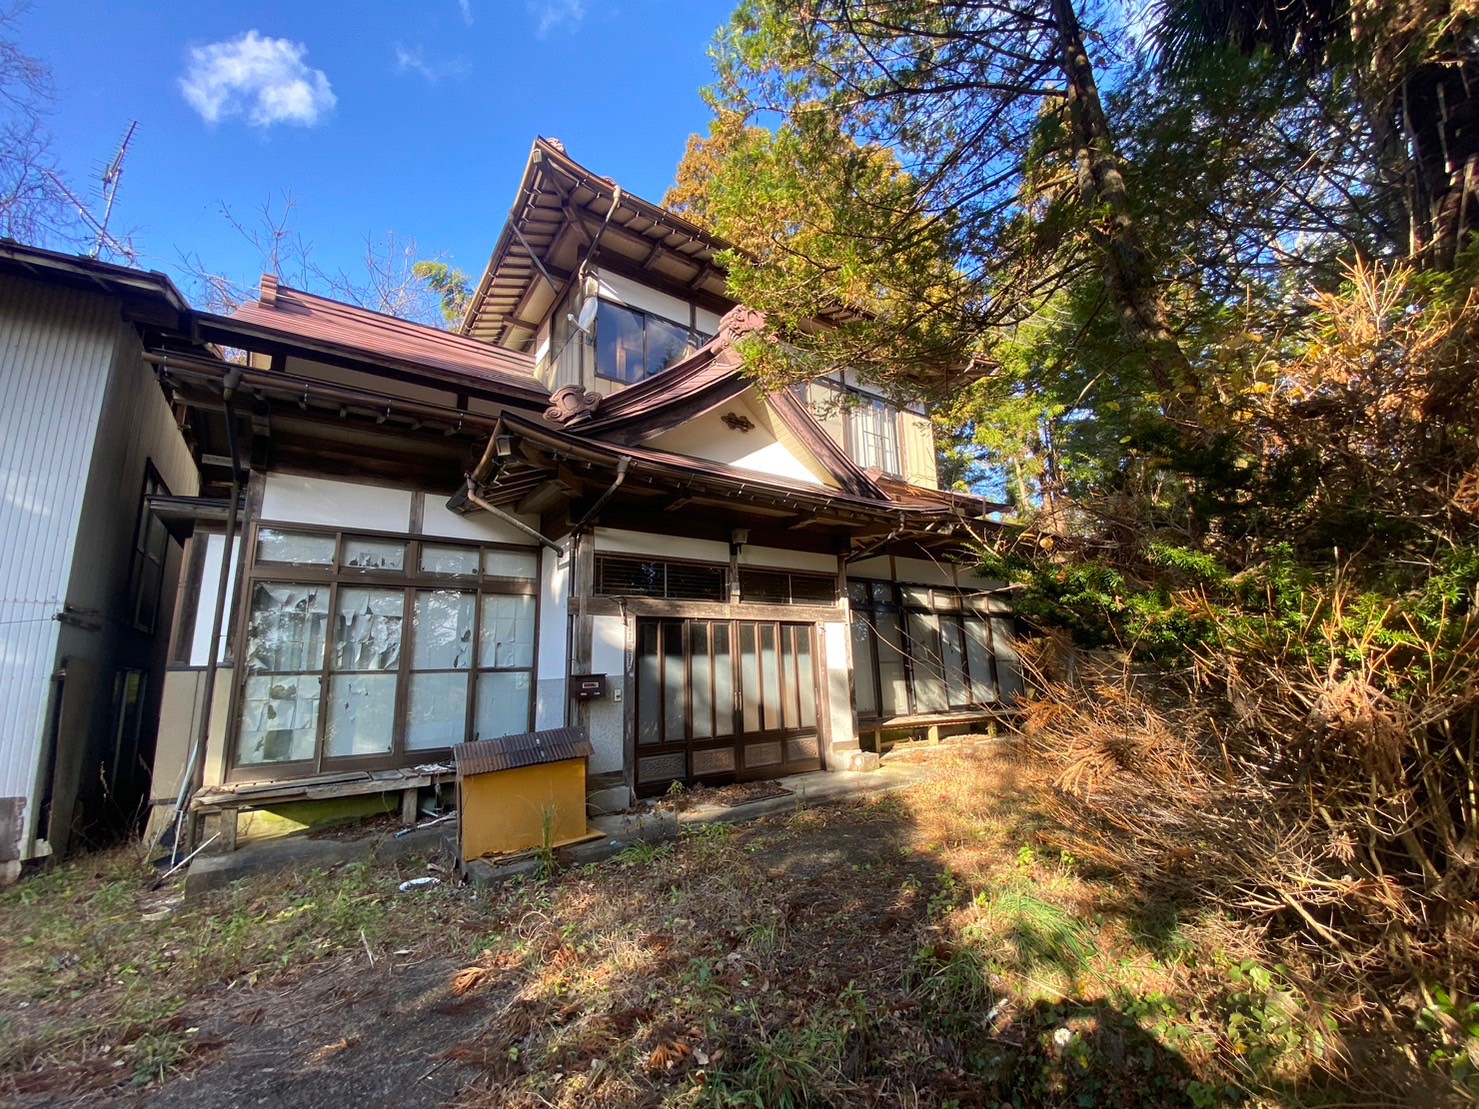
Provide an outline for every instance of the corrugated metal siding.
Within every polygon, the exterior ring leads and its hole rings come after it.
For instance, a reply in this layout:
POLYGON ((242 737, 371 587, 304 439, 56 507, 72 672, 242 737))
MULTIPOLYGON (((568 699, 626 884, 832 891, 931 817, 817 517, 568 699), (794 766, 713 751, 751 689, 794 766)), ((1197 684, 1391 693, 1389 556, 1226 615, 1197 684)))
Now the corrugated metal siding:
POLYGON ((0 797, 25 797, 23 847, 34 833, 36 777, 60 626, 52 618, 63 604, 96 424, 118 332, 117 308, 100 297, 60 291, 21 279, 0 278, 0 797))

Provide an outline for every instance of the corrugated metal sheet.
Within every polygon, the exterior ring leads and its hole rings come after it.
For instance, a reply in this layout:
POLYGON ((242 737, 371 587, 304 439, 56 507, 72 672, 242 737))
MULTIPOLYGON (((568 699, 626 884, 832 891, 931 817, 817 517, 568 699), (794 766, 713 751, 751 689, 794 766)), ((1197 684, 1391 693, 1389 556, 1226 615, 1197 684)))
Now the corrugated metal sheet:
POLYGON ((34 833, 36 778, 60 627, 53 617, 61 609, 71 572, 75 536, 104 388, 119 329, 117 307, 103 297, 60 291, 20 279, 0 276, 0 797, 26 797, 23 843, 34 833))
POLYGON ((476 741, 453 746, 452 750, 459 779, 467 776, 585 757, 594 752, 585 728, 567 727, 476 741))

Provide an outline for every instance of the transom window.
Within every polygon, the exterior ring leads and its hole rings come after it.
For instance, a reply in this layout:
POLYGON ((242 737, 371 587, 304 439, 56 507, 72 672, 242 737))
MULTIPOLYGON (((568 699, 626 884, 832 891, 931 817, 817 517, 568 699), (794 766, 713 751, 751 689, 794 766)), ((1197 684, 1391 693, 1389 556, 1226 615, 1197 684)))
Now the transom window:
POLYGON ((741 568, 739 572, 740 596, 743 602, 779 604, 807 604, 830 605, 837 602, 837 580, 835 576, 792 572, 741 568))
POLYGON ((620 556, 600 556, 595 561, 595 594, 611 596, 640 596, 676 600, 729 601, 728 567, 719 564, 673 561, 620 556))
POLYGON ((663 370, 698 348, 708 337, 684 324, 676 323, 655 315, 603 300, 599 302, 596 319, 596 351, 595 372, 597 376, 629 384, 638 382, 663 370))
POLYGON ((886 582, 854 581, 849 583, 856 706, 860 717, 917 715, 985 707, 1012 693, 1017 679, 1013 672, 998 672, 998 657, 1010 656, 1010 617, 1004 606, 984 595, 886 582))
POLYGON ((457 742, 529 731, 532 717, 538 551, 528 549, 269 527, 256 530, 250 575, 234 765, 239 769, 290 766, 297 773, 327 766, 389 766, 428 761, 457 742))

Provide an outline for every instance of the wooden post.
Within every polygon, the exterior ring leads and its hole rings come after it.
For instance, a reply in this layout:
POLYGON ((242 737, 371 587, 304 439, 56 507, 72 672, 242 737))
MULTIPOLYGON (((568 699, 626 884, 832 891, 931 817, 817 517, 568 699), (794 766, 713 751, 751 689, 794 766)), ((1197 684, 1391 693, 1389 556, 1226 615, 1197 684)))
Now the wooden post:
POLYGON ((219 818, 220 852, 224 854, 233 853, 237 848, 238 808, 222 808, 219 812, 219 818))
POLYGON ((419 788, 413 787, 402 790, 401 798, 401 823, 405 826, 414 826, 417 821, 418 814, 419 788))

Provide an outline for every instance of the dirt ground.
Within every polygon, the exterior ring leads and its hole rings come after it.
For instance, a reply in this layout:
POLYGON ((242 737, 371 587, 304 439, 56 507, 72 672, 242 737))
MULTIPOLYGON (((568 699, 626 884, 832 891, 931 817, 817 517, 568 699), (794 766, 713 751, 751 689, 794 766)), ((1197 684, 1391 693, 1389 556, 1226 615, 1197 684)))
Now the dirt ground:
MULTIPOLYGON (((10 1106, 116 1105, 362 1109, 368 1106, 564 1107, 895 1105, 941 1109, 1107 1106, 1328 1105, 1406 1103, 1374 1094, 1342 1048, 1337 1016, 1276 966, 1260 966, 1257 938, 1203 912, 1142 902, 1117 876, 1089 872, 1057 839, 1040 776, 1009 752, 938 750, 939 774, 905 791, 738 824, 691 827, 672 843, 635 843, 609 861, 484 889, 453 884, 398 894, 403 879, 428 872, 428 859, 271 877, 221 891, 200 905, 161 906, 136 866, 75 863, 0 894, 0 1103, 10 1106)), ((1410 1087, 1422 1074, 1410 1067, 1393 1081, 1410 1087)))

